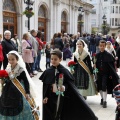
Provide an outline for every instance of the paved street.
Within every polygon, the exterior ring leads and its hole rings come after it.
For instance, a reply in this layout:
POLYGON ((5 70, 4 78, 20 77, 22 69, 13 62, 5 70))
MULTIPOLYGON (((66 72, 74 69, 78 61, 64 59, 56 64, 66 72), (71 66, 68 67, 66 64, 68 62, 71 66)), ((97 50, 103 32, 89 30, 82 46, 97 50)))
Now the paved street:
MULTIPOLYGON (((88 103, 96 115, 99 119, 100 120, 115 120, 115 112, 116 104, 115 99, 110 96, 112 95, 108 95, 107 102, 108 107, 106 108, 102 108, 102 106, 100 104, 100 95, 95 95, 97 96, 87 97, 87 98, 86 102, 88 103)), ((34 77, 33 80, 38 87, 39 88, 37 88, 41 96, 42 99, 42 84, 40 80, 38 79, 41 73, 40 73, 34 77)), ((45 56, 42 55, 41 66, 42 70, 45 70, 45 56)), ((65 66, 67 67, 66 64, 66 62, 64 61, 60 62, 65 66)), ((41 111, 42 109, 42 104, 41 105, 41 111)), ((42 103, 42 102, 41 100, 40 103, 42 103)))

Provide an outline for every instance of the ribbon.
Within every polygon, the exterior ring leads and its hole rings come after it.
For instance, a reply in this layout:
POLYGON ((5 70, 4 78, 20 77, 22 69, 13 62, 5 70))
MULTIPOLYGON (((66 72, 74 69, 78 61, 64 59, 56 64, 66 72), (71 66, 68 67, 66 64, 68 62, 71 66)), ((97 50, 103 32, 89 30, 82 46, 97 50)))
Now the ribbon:
POLYGON ((96 67, 93 72, 94 73, 98 73, 98 69, 96 67))
POLYGON ((59 94, 63 96, 64 96, 64 93, 60 91, 58 91, 57 90, 56 95, 60 95, 59 94))

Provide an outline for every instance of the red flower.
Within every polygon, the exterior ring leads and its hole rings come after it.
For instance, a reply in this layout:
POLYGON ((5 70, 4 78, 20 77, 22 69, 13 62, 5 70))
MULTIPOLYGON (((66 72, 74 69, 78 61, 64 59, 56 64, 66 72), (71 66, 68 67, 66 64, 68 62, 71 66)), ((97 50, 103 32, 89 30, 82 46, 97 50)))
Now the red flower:
POLYGON ((96 53, 93 53, 92 56, 95 57, 96 55, 96 53))
POLYGON ((7 78, 8 76, 8 75, 7 71, 3 70, 0 70, 0 78, 7 78))
POLYGON ((116 48, 118 47, 114 46, 112 47, 116 48))
POLYGON ((59 78, 63 78, 63 74, 59 74, 59 78))
POLYGON ((43 44, 46 45, 46 41, 43 41, 43 44))
POLYGON ((72 66, 76 64, 74 61, 69 61, 68 63, 68 67, 72 66))

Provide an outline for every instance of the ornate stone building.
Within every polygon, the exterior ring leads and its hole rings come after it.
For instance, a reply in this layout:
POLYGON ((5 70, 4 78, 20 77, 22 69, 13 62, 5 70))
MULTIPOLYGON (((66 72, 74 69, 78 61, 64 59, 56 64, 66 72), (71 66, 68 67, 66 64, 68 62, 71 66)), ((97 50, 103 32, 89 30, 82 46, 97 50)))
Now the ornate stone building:
MULTIPOLYGON (((44 39, 47 41, 49 41, 52 37, 54 33, 58 32, 62 32, 62 33, 66 32, 72 34, 77 34, 77 33, 79 30, 78 18, 79 18, 78 8, 81 6, 82 6, 84 10, 84 14, 82 18, 82 19, 84 22, 82 26, 82 32, 86 32, 91 33, 91 21, 90 23, 91 17, 91 10, 93 7, 94 6, 88 3, 84 2, 83 2, 80 0, 33 0, 35 1, 32 7, 35 14, 30 19, 30 29, 33 29, 38 30, 38 29, 44 33, 44 39)), ((28 19, 24 14, 23 16, 23 12, 27 6, 26 5, 24 2, 24 0, 2 0, 1 4, 0 5, 0 33, 2 33, 6 30, 8 29, 9 30, 13 33, 11 34, 18 34, 18 35, 20 39, 22 38, 22 34, 28 31, 28 27, 27 25, 28 19)))

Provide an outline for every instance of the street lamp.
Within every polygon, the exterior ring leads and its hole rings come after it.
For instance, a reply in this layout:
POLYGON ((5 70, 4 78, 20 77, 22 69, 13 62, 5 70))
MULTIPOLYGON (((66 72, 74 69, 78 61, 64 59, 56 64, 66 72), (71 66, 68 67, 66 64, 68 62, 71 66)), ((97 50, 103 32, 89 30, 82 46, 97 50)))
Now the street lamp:
MULTIPOLYGON (((27 4, 26 10, 31 11, 34 9, 30 6, 32 6, 34 4, 35 0, 24 0, 24 3, 27 4)), ((28 32, 30 29, 30 17, 32 16, 25 16, 28 17, 28 32)))
POLYGON ((103 18, 103 30, 104 30, 103 34, 105 35, 106 33, 105 29, 106 31, 106 19, 107 21, 106 15, 103 15, 102 20, 103 18))
POLYGON ((82 23, 83 25, 82 17, 84 13, 83 7, 79 7, 78 9, 79 15, 79 22, 78 22, 80 26, 80 37, 82 33, 82 23))

